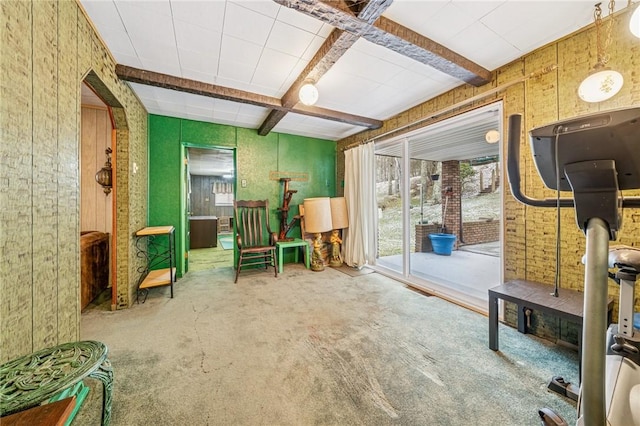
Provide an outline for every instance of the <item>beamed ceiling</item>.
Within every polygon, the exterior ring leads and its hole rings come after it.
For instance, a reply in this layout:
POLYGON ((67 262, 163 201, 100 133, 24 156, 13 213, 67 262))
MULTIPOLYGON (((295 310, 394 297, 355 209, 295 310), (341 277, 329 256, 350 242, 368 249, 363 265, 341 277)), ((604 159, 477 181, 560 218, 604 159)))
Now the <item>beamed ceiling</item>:
POLYGON ((379 128, 383 121, 460 85, 480 86, 491 80, 493 70, 539 47, 590 24, 593 18, 594 1, 504 1, 333 0, 219 0, 205 1, 161 0, 155 1, 79 0, 117 62, 116 75, 128 82, 150 113, 255 129, 262 136, 272 131, 335 140, 369 129, 379 128), (297 90, 306 79, 314 80, 321 95, 316 105, 306 106, 298 102, 297 90))

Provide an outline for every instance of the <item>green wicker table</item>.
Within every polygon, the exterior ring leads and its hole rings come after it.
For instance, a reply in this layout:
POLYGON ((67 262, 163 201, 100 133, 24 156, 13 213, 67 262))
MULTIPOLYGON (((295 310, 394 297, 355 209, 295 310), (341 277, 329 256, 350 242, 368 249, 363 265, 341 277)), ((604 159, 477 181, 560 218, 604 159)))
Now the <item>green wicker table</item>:
POLYGON ((110 362, 107 357, 109 349, 103 343, 95 341, 81 341, 62 344, 58 346, 44 349, 0 365, 0 416, 4 416, 33 407, 45 402, 58 393, 76 384, 85 378, 89 377, 101 380, 103 385, 103 401, 102 426, 110 424, 112 395, 113 373, 110 362))

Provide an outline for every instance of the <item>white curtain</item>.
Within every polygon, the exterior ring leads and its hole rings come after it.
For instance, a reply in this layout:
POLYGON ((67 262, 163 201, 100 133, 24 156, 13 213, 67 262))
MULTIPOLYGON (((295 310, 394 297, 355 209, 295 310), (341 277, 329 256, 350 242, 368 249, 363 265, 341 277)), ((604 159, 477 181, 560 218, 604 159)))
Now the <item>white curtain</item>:
POLYGON ((371 265, 375 264, 377 249, 377 203, 375 193, 375 162, 374 143, 372 142, 345 151, 345 184, 344 195, 346 199, 349 217, 349 228, 345 229, 345 233, 343 246, 345 263, 352 267, 362 268, 367 263, 371 265))

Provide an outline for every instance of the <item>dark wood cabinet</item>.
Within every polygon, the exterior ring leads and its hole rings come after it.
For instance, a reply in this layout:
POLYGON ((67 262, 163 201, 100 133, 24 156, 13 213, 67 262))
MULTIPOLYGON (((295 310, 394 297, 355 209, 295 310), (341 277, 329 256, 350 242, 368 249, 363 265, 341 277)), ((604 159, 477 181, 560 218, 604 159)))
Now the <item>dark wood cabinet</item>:
POLYGON ((217 247, 217 216, 192 216, 190 219, 190 249, 217 247))

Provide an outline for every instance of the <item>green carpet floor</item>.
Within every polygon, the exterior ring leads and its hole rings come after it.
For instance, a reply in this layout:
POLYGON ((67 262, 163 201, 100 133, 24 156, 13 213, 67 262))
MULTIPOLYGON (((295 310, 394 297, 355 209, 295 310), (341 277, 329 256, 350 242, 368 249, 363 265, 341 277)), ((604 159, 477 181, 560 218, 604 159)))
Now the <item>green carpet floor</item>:
MULTIPOLYGON (((540 426, 536 409, 547 406, 558 411, 571 425, 576 423, 574 403, 546 390, 546 383, 555 373, 575 382, 578 362, 576 352, 500 325, 500 352, 488 349, 488 317, 434 297, 427 297, 377 273, 353 277, 328 267, 322 272, 309 271, 301 264, 290 264, 275 279, 272 269, 243 272, 235 285, 232 267, 189 273, 176 283, 173 300, 166 288, 152 289, 146 302, 122 311, 112 312, 108 303, 82 314, 80 339, 104 341, 107 345, 114 372, 112 426, 157 425, 310 426, 314 425, 385 426, 524 426, 540 426)), ((101 382, 87 379, 94 387, 74 424, 98 425, 102 402, 101 382)))
POLYGON ((233 263, 233 258, 234 250, 224 250, 220 243, 218 246, 211 248, 193 249, 189 251, 189 271, 193 272, 226 267, 232 267, 233 263))

